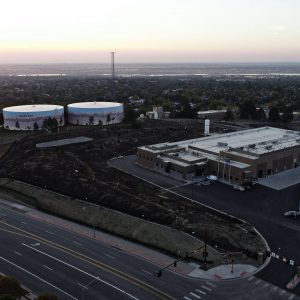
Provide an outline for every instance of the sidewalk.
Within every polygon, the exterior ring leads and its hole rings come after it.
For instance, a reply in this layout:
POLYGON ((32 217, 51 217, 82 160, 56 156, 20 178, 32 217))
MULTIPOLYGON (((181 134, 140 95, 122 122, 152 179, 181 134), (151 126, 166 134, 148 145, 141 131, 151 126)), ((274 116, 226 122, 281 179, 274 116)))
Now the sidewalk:
MULTIPOLYGON (((48 214, 42 212, 24 205, 19 204, 0 199, 0 203, 22 212, 27 216, 34 219, 63 229, 88 238, 96 240, 107 245, 127 252, 140 258, 151 262, 161 268, 169 265, 174 262, 174 258, 157 251, 127 240, 86 226, 48 214)), ((259 270, 251 265, 233 264, 233 269, 231 264, 222 265, 212 268, 207 271, 202 270, 198 264, 192 263, 186 263, 181 261, 177 263, 177 267, 169 266, 169 270, 180 275, 196 278, 215 280, 219 280, 239 278, 246 278, 259 270)))

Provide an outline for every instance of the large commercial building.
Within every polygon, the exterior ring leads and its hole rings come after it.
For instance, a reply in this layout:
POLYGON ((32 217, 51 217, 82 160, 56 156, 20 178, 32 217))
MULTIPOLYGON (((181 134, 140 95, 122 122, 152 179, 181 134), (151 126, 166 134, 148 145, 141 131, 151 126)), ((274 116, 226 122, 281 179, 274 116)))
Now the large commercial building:
POLYGON ((64 107, 59 105, 37 104, 35 105, 24 105, 8 107, 3 109, 4 128, 11 130, 35 130, 42 129, 44 121, 49 118, 55 118, 57 121, 59 126, 64 126, 64 107))
POLYGON ((122 103, 110 102, 98 102, 86 102, 70 104, 68 106, 68 122, 75 125, 102 125, 118 123, 122 122, 124 116, 123 105, 122 103))
POLYGON ((225 134, 218 134, 200 138, 171 143, 165 143, 139 147, 137 153, 138 163, 143 166, 176 178, 189 179, 199 175, 214 175, 229 182, 241 184, 246 181, 250 181, 281 172, 285 170, 297 167, 300 163, 300 132, 269 127, 260 128, 247 130, 225 134))

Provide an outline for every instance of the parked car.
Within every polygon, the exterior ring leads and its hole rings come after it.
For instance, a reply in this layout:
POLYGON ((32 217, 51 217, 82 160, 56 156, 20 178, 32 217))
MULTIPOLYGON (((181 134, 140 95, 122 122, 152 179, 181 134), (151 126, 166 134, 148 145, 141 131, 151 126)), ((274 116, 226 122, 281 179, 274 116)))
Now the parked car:
POLYGON ((292 217, 296 218, 300 216, 300 212, 298 211, 288 211, 284 213, 284 216, 288 217, 292 217))
POLYGON ((239 185, 234 185, 233 188, 238 190, 241 191, 245 191, 245 188, 243 186, 239 185))

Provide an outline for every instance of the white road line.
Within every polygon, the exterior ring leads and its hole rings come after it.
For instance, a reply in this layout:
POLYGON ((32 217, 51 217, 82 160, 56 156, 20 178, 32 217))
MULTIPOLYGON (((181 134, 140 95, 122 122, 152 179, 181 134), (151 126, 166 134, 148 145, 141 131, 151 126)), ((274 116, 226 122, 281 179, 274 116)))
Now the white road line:
POLYGON ((186 300, 192 300, 192 299, 186 296, 182 297, 186 300))
POLYGON ((110 255, 105 253, 104 255, 110 258, 114 259, 116 258, 110 255))
POLYGON ((49 270, 53 271, 53 269, 45 265, 43 265, 43 267, 49 270))
POLYGON ((196 291, 204 295, 208 294, 207 293, 201 290, 197 289, 196 290, 196 291))
POLYGON ((255 285, 258 285, 261 281, 259 278, 255 283, 255 285))
POLYGON ((54 233, 50 231, 46 230, 45 232, 49 234, 52 234, 53 236, 54 233))
POLYGON ((14 253, 20 256, 24 256, 22 254, 16 251, 14 251, 14 253))
POLYGON ((203 285, 201 285, 201 289, 202 288, 208 291, 212 291, 213 290, 203 285))
POLYGON ((72 241, 73 243, 77 245, 82 246, 82 244, 75 241, 72 241))
POLYGON ((79 300, 68 293, 58 287, 43 279, 27 270, 2 257, 0 255, 0 259, 1 259, 12 265, 21 270, 34 277, 51 286, 62 293, 66 295, 75 300, 79 300))
POLYGON ((252 276, 247 279, 249 282, 253 280, 255 278, 252 276))
POLYGON ((133 299, 138 300, 140 300, 139 299, 125 291, 112 284, 93 275, 72 265, 66 262, 48 254, 35 248, 23 243, 22 244, 22 245, 31 249, 46 256, 51 258, 76 270, 93 278, 94 279, 96 279, 101 282, 115 289, 133 299))
POLYGON ((146 270, 142 269, 141 270, 141 271, 152 276, 153 274, 150 272, 146 270))
POLYGON ((198 295, 192 292, 190 292, 190 295, 198 299, 200 299, 202 298, 198 295))
POLYGON ((88 289, 88 287, 78 282, 77 284, 84 289, 88 289))
POLYGON ((214 284, 210 282, 206 282, 206 284, 216 288, 217 286, 214 284))

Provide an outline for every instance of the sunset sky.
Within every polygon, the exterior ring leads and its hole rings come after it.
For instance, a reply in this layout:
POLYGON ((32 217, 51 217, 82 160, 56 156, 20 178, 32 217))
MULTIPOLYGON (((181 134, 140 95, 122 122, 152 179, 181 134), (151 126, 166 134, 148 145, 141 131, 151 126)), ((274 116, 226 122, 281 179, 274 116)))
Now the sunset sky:
POLYGON ((300 61, 300 0, 147 0, 116 0, 112 1, 94 0, 10 0, 1 2, 0 19, 0 63, 106 62, 110 61, 108 51, 117 51, 117 62, 249 62, 300 61))

